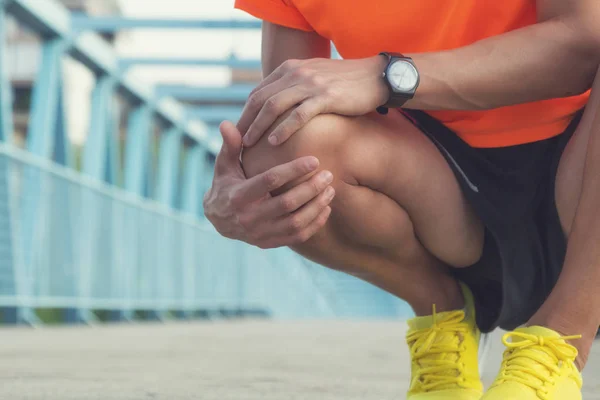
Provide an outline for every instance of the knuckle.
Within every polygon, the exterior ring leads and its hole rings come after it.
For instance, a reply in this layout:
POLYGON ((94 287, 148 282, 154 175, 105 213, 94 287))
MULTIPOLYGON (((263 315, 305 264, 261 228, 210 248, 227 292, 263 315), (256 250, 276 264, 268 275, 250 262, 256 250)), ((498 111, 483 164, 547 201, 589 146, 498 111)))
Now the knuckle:
POLYGON ((269 113, 277 113, 279 106, 276 100, 272 98, 270 98, 265 102, 264 107, 269 113))
POLYGON ((289 226, 288 228, 290 233, 296 233, 300 231, 304 226, 303 220, 298 216, 294 216, 290 218, 289 222, 289 226))
POLYGON ((268 190, 270 191, 278 188, 280 180, 279 176, 276 172, 272 171, 266 171, 263 176, 263 180, 268 190))
POLYGON ((312 165, 310 164, 308 160, 298 160, 295 166, 297 175, 303 175, 308 173, 309 172, 313 171, 312 165))
POLYGON ((294 70, 292 74, 294 78, 303 79, 309 78, 312 74, 310 70, 306 68, 300 67, 294 70))
POLYGON ((288 212, 295 210, 296 206, 296 202, 291 196, 287 195, 282 195, 280 201, 280 206, 283 211, 288 212))
POLYGON ((309 119, 309 117, 307 113, 304 109, 300 108, 297 108, 294 112, 294 118, 297 122, 301 124, 305 124, 309 119))
POLYGON ((229 194, 229 203, 232 208, 238 208, 242 206, 243 204, 243 195, 240 190, 232 190, 229 194))
POLYGON ((323 76, 316 74, 314 74, 308 78, 310 82, 313 86, 323 86, 325 83, 325 79, 323 76))
POLYGON ((292 59, 288 59, 290 60, 286 60, 282 65, 282 67, 285 71, 289 71, 294 69, 298 67, 299 61, 300 60, 292 59))
POLYGON ((327 87, 324 91, 324 93, 325 97, 330 98, 336 98, 338 94, 338 92, 336 88, 332 87, 327 87))
POLYGON ((314 179, 310 181, 309 186, 310 184, 310 189, 314 195, 320 193, 321 189, 322 189, 320 180, 316 179, 314 179))
POLYGON ((253 109, 259 108, 262 102, 262 100, 260 94, 257 92, 249 97, 248 102, 248 106, 253 109))

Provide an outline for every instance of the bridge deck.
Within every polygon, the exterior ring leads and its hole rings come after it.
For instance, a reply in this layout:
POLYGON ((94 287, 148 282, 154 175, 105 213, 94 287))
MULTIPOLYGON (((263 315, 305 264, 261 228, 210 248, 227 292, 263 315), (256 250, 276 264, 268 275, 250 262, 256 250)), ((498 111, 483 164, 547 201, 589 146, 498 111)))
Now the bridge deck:
MULTIPOLYGON (((405 324, 389 322, 211 322, 108 326, 93 328, 45 328, 37 330, 21 328, 0 330, 0 399, 56 400, 169 399, 235 400, 328 399, 358 400, 403 399, 408 377, 406 361, 407 353, 403 340, 405 324)), ((584 399, 600 400, 600 341, 596 346, 587 371, 584 399)), ((485 375, 488 382, 496 372, 501 346, 495 345, 485 375)))

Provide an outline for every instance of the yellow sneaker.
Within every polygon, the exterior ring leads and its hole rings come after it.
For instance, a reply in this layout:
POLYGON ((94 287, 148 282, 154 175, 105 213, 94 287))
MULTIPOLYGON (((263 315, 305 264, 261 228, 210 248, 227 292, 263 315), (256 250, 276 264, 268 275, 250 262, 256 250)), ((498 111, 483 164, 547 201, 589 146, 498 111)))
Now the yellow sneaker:
POLYGON ((499 375, 482 400, 581 400, 582 377, 574 363, 578 353, 576 348, 566 343, 566 340, 578 339, 580 336, 561 337, 557 332, 543 327, 534 326, 519 329, 504 336, 503 341, 507 348, 499 375))
POLYGON ((483 386, 480 380, 478 362, 479 339, 481 335, 475 321, 475 312, 472 294, 467 287, 463 285, 463 291, 466 305, 465 310, 437 313, 434 306, 433 316, 418 317, 408 321, 409 329, 407 336, 407 342, 410 348, 412 363, 412 378, 407 400, 480 400, 483 392, 483 386))

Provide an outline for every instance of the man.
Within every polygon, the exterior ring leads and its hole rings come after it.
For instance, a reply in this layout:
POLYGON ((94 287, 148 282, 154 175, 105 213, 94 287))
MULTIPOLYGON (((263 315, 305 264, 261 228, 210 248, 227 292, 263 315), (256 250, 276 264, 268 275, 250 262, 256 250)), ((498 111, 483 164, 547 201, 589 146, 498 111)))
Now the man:
POLYGON ((600 7, 596 0, 509 0, 498 2, 475 0, 380 0, 376 2, 331 0, 237 0, 236 6, 263 19, 263 81, 252 93, 237 126, 225 121, 220 128, 225 142, 216 162, 214 184, 205 199, 206 215, 221 234, 265 248, 287 246, 318 263, 356 275, 409 302, 418 317, 410 321, 407 339, 412 359, 412 378, 408 398, 412 400, 458 399, 581 400, 581 374, 600 322, 600 246, 600 220, 596 215, 600 197, 600 83, 598 78, 588 105, 589 90, 600 63, 600 7), (508 349, 495 384, 483 395, 477 363, 479 335, 499 326, 512 331, 503 338, 508 349), (331 40, 345 60, 329 60, 331 40), (243 167, 238 163, 243 140, 243 167))

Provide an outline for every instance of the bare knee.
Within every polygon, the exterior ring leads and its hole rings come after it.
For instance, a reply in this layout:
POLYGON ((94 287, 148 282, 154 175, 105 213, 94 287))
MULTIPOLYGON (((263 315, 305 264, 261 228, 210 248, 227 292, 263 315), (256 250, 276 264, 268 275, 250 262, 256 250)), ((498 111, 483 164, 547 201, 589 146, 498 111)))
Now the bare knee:
MULTIPOLYGON (((247 177, 252 177, 274 167, 304 156, 313 156, 318 158, 320 163, 319 170, 330 170, 336 178, 341 171, 339 163, 336 162, 336 157, 340 156, 340 148, 343 144, 344 131, 348 129, 346 117, 328 114, 315 117, 283 144, 276 146, 271 145, 267 140, 269 133, 288 115, 286 114, 278 119, 273 126, 263 136, 257 144, 252 147, 243 149, 242 160, 242 166, 247 177)), ((279 190, 282 192, 309 178, 305 178, 291 183, 279 190)))
MULTIPOLYGON (((316 156, 320 162, 320 169, 333 172, 336 196, 331 204, 332 211, 328 227, 349 242, 362 244, 377 249, 389 249, 395 253, 400 252, 409 257, 422 246, 445 262, 455 266, 469 266, 479 259, 481 246, 477 243, 482 232, 465 202, 452 172, 438 151, 416 128, 400 117, 381 118, 375 115, 352 118, 329 114, 316 117, 281 146, 269 145, 267 132, 254 147, 243 150, 243 167, 247 176, 252 177, 274 167, 303 156, 316 156)), ((307 179, 307 177, 282 188, 274 194, 279 194, 307 179)))

